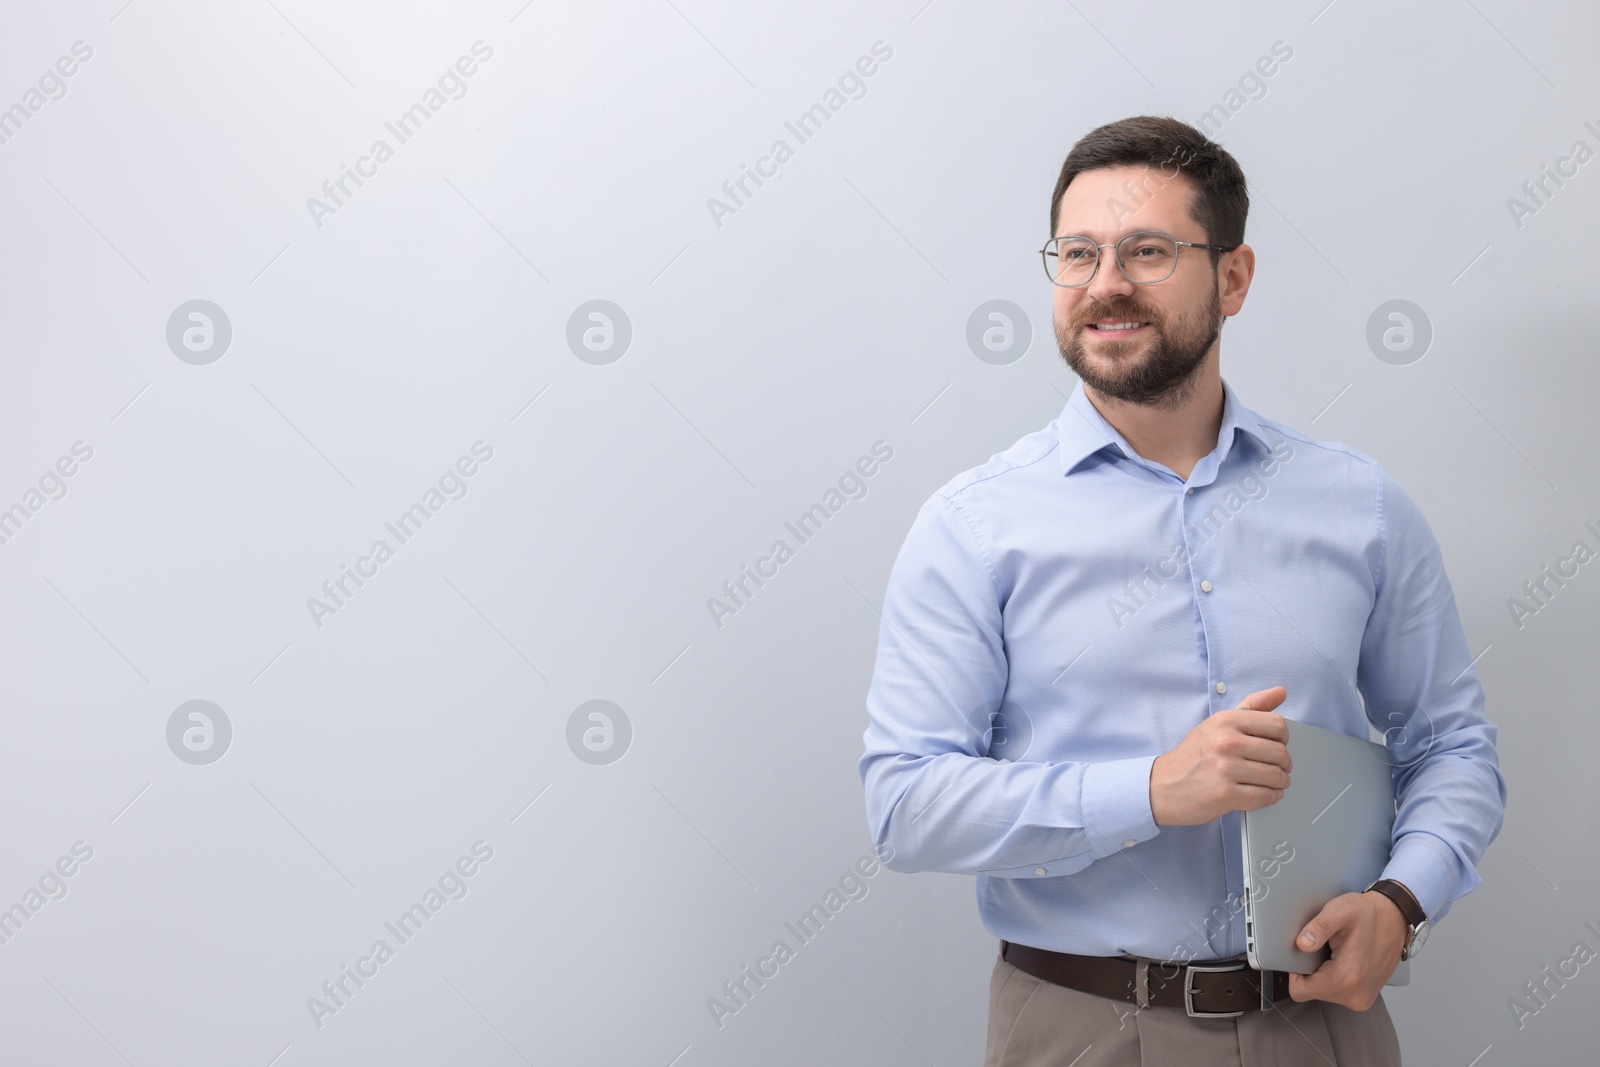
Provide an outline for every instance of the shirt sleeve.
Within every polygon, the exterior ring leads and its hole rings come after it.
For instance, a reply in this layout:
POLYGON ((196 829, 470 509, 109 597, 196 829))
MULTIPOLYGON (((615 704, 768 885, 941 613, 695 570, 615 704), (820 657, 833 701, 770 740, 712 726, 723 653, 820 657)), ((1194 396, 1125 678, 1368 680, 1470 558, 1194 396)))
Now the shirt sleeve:
POLYGON ((1369 720, 1382 732, 1389 752, 1398 805, 1391 856, 1382 874, 1410 888, 1432 924, 1446 916, 1452 903, 1482 882, 1475 866, 1502 826, 1507 786, 1497 763, 1497 727, 1484 718, 1484 697, 1435 537, 1419 508, 1387 471, 1380 471, 1378 505, 1381 541, 1375 603, 1362 640, 1357 680, 1369 720))
POLYGON ((869 722, 858 767, 865 791, 870 833, 890 869, 1013 877, 1069 874, 1159 833, 1150 808, 1149 784, 1154 755, 1098 762, 1013 761, 989 757, 1008 678, 999 583, 990 558, 965 515, 941 491, 923 504, 891 570, 884 598, 875 666, 867 700, 869 722))

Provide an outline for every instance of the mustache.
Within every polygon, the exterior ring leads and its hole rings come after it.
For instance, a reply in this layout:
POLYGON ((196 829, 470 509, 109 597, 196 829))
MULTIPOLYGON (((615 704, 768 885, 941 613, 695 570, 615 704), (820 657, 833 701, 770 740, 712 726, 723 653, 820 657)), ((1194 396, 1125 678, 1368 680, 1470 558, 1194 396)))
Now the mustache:
POLYGON ((1108 307, 1101 305, 1094 305, 1074 321, 1077 327, 1085 327, 1088 323, 1105 319, 1120 321, 1129 321, 1146 322, 1157 325, 1161 324, 1161 318, 1150 310, 1134 304, 1121 304, 1108 307))

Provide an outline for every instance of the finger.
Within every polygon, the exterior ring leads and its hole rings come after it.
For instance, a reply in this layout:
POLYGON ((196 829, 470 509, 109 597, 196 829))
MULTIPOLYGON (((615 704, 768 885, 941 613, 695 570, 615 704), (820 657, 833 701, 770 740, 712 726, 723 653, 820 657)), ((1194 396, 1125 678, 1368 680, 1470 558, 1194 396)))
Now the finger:
POLYGON ((1273 804, 1282 799, 1284 790, 1251 785, 1238 785, 1233 799, 1237 806, 1232 810, 1253 810, 1273 804))
POLYGON ((1280 791, 1287 789, 1290 784, 1290 776, 1280 765, 1248 761, 1238 765, 1232 776, 1236 784, 1264 787, 1280 791))
POLYGON ((1342 934, 1352 923, 1354 915, 1349 903, 1342 896, 1331 899, 1314 918, 1306 924, 1296 938, 1296 947, 1304 951, 1315 951, 1342 934))
POLYGON ((1279 768, 1287 772, 1292 770, 1292 761, 1286 745, 1281 742, 1258 736, 1246 736, 1239 739, 1236 755, 1243 760, 1260 765, 1279 768))
POLYGON ((1279 713, 1270 711, 1262 712, 1245 708, 1235 709, 1240 713, 1232 717, 1228 725, 1242 734, 1266 739, 1286 746, 1289 734, 1286 719, 1279 713))
POLYGON ((1289 990, 1292 999, 1296 1001, 1307 1001, 1315 999, 1326 999, 1326 995, 1330 992, 1328 978, 1323 972, 1328 967, 1325 963, 1318 971, 1310 975, 1305 975, 1289 971, 1289 990))
MULTIPOLYGON (((1284 738, 1267 736, 1253 732, 1241 730, 1237 742, 1239 755, 1254 761, 1282 766, 1286 770, 1292 770, 1292 756, 1284 738)), ((1251 725, 1258 728, 1267 725, 1258 718, 1251 725)), ((1285 723, 1284 735, 1287 736, 1287 727, 1285 723)))

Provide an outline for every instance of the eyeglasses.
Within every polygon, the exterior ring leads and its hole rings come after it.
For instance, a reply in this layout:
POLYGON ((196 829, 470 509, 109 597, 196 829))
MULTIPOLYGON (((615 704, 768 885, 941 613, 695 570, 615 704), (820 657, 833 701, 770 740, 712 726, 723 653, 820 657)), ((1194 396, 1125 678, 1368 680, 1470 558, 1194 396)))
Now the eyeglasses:
MULTIPOLYGON (((1141 231, 1125 235, 1115 243, 1117 264, 1126 278, 1136 284, 1150 284, 1168 279, 1175 270, 1179 247, 1186 247, 1230 251, 1231 247, 1182 241, 1163 231, 1141 231)), ((1100 261, 1100 249, 1109 245, 1097 244, 1087 237, 1071 235, 1051 239, 1040 251, 1047 275, 1056 286, 1077 287, 1087 284, 1097 272, 1100 261)))

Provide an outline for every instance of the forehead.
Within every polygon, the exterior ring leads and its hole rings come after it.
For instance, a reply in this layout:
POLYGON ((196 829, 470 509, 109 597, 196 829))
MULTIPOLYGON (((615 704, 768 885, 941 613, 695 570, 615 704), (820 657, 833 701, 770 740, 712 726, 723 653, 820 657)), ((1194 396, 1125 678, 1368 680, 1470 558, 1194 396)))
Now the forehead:
POLYGON ((1189 209, 1195 187, 1192 179, 1171 167, 1131 165, 1083 171, 1074 177, 1059 201, 1056 235, 1083 234, 1105 242, 1134 231, 1152 229, 1165 230, 1183 238, 1199 236, 1189 209))

